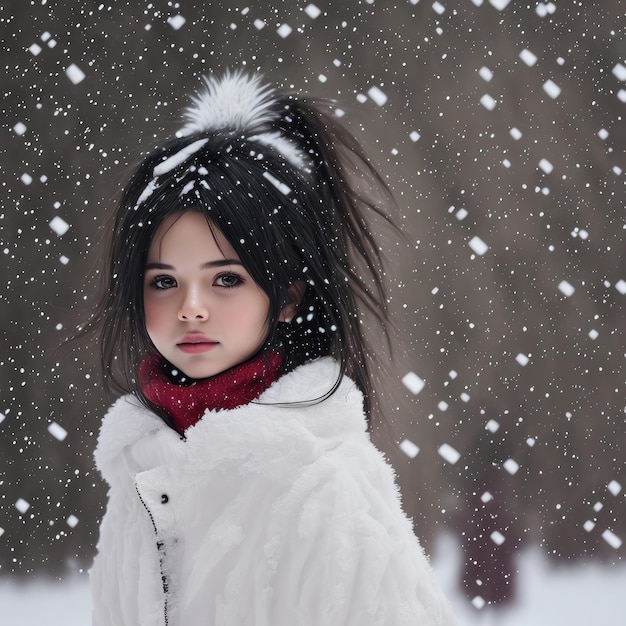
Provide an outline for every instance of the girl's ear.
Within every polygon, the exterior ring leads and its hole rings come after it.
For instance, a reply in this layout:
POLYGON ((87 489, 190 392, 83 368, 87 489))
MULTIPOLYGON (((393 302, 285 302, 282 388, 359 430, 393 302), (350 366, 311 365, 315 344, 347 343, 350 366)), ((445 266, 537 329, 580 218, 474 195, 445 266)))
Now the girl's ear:
POLYGON ((279 318, 279 322, 291 322, 295 316, 300 305, 306 289, 306 281, 296 281, 288 288, 287 297, 287 303, 281 311, 279 318))

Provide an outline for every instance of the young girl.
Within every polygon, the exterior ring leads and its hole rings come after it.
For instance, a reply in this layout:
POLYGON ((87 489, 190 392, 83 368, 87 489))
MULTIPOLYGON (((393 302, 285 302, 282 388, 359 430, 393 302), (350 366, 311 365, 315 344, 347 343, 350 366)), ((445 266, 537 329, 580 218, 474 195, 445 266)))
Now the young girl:
POLYGON ((356 141, 341 127, 323 103, 281 93, 261 84, 260 77, 238 73, 206 78, 204 91, 192 100, 183 130, 144 159, 125 188, 115 217, 104 296, 89 327, 99 332, 105 375, 114 388, 125 392, 104 417, 94 458, 110 489, 91 578, 95 626, 289 626, 448 625, 454 621, 399 501, 392 471, 368 437, 372 389, 357 299, 372 309, 384 327, 385 318, 378 249, 361 213, 367 206, 381 213, 373 198, 389 198, 383 182, 365 159, 356 141), (354 266, 358 261, 371 275, 363 278, 354 266))

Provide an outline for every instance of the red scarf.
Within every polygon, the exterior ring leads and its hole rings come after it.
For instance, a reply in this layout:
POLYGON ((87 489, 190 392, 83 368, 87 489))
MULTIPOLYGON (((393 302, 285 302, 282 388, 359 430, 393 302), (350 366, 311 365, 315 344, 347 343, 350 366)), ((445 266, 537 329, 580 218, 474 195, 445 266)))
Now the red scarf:
POLYGON ((251 402, 257 398, 274 382, 278 379, 283 359, 282 354, 272 351, 264 351, 254 358, 210 378, 194 380, 185 384, 177 384, 168 375, 162 357, 155 355, 148 356, 141 362, 138 372, 138 380, 145 397, 173 419, 172 426, 181 433, 198 422, 206 410, 217 410, 232 409, 251 402))

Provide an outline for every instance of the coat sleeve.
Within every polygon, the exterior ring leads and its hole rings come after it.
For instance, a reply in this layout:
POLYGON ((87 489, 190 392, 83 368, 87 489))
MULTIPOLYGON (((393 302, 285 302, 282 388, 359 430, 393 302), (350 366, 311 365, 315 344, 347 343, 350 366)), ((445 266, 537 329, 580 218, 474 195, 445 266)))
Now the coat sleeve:
POLYGON ((280 586, 298 607, 293 623, 332 626, 450 626, 456 623, 448 603, 437 583, 428 562, 407 518, 402 510, 393 472, 379 451, 364 437, 359 441, 343 442, 324 454, 296 479, 291 492, 292 502, 288 496, 283 503, 283 516, 294 521, 290 526, 290 555, 285 584, 280 586))

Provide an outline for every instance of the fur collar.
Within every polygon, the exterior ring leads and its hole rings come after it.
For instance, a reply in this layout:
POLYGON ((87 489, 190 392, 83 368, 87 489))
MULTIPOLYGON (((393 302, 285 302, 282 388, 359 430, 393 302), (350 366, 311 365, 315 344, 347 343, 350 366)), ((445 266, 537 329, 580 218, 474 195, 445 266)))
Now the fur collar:
MULTIPOLYGON (((323 450, 351 437, 368 438, 362 395, 353 382, 345 377, 332 395, 320 402, 314 403, 332 388, 340 368, 332 358, 326 357, 307 363, 284 375, 263 393, 257 401, 231 410, 207 411, 199 422, 187 430, 185 440, 131 395, 123 396, 115 402, 103 420, 95 454, 96 464, 107 481, 114 481, 121 471, 126 476, 160 466, 179 467, 190 464, 198 469, 211 470, 225 460, 239 460, 250 469, 267 472, 268 459, 282 458, 285 462, 298 464, 314 458, 323 450)), ((288 465, 280 464, 283 472, 288 465)))

